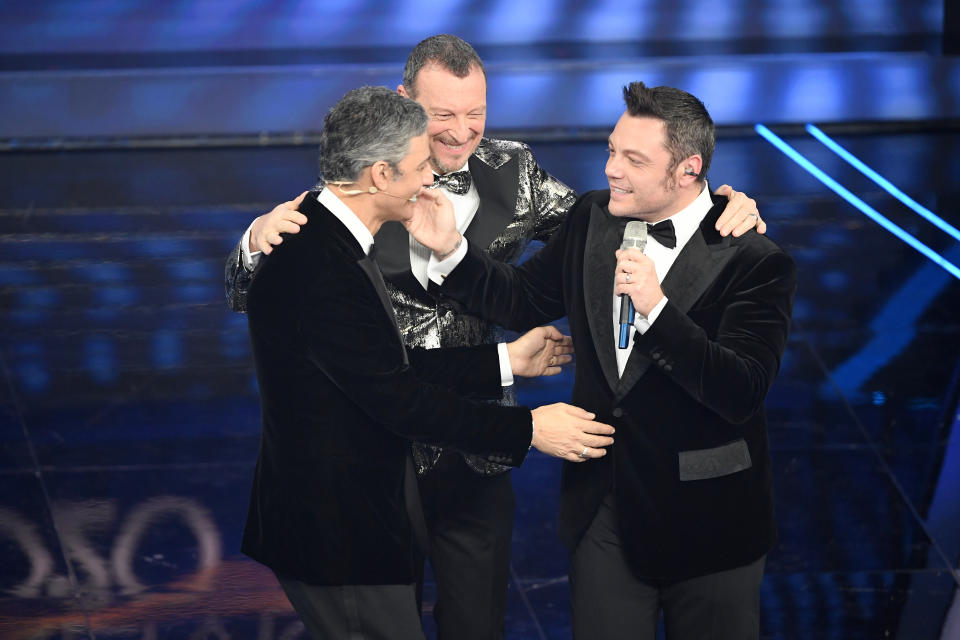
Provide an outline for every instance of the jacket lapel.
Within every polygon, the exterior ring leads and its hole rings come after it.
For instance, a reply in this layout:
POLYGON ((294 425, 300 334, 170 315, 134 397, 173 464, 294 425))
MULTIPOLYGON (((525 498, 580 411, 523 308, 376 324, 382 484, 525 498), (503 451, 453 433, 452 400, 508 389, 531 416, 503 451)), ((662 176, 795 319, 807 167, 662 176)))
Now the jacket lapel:
POLYGON ((516 215, 517 194, 519 186, 519 157, 515 156, 495 170, 475 155, 470 156, 468 166, 479 196, 479 207, 464 235, 471 244, 483 249, 488 248, 510 223, 516 215))
POLYGON ((400 333, 397 324, 395 313, 387 293, 382 275, 376 261, 367 256, 365 256, 357 261, 358 266, 362 269, 372 284, 385 311, 390 319, 401 346, 404 364, 409 364, 405 347, 400 333))
POLYGON ((584 255, 583 278, 584 297, 587 318, 596 353, 605 377, 611 389, 617 389, 619 382, 613 331, 613 292, 616 263, 615 251, 619 246, 626 220, 620 221, 612 216, 603 208, 593 205, 591 210, 584 255))
POLYGON ((426 295, 423 287, 412 273, 410 260, 409 235, 403 224, 397 221, 388 221, 382 224, 375 237, 375 241, 377 248, 377 260, 384 278, 390 281, 396 287, 411 295, 426 295))

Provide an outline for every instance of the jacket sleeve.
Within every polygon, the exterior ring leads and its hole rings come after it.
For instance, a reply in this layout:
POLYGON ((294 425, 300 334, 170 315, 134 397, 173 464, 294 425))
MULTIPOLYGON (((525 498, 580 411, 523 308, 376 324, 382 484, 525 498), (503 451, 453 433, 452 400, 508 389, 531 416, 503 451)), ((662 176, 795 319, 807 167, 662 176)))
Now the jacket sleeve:
POLYGON ((528 146, 524 144, 521 153, 521 172, 529 192, 530 209, 534 217, 534 238, 545 243, 552 234, 558 230, 577 198, 576 193, 565 184, 551 175, 540 167, 528 146))
POLYGON ((730 286, 731 294, 712 311, 720 315, 715 337, 709 337, 703 328, 669 301, 656 321, 645 334, 636 334, 634 349, 640 349, 662 373, 678 384, 696 401, 718 414, 726 421, 737 424, 747 421, 762 407, 766 395, 775 378, 786 343, 797 281, 795 264, 787 254, 777 251, 766 255, 730 286))
POLYGON ((236 312, 245 313, 247 309, 247 294, 251 283, 257 271, 250 272, 242 265, 241 250, 241 239, 235 246, 226 259, 224 274, 224 281, 227 303, 230 309, 236 312))
MULTIPOLYGON (((373 420, 405 438, 442 445, 452 445, 469 452, 487 456, 491 461, 516 466, 524 459, 531 441, 531 418, 529 409, 469 401, 449 390, 449 384, 438 386, 425 381, 460 367, 484 360, 492 367, 495 355, 488 350, 465 350, 452 354, 440 351, 419 362, 421 371, 405 363, 399 334, 380 303, 375 290, 357 267, 341 277, 319 278, 300 301, 298 331, 303 336, 309 360, 353 402, 373 420), (442 367, 435 359, 453 358, 442 367)), ((499 384, 499 376, 493 373, 492 378, 499 384)))
POLYGON ((513 330, 523 331, 557 320, 566 314, 563 292, 564 265, 570 222, 569 216, 546 245, 533 256, 518 266, 495 261, 475 246, 469 245, 467 254, 457 267, 447 275, 441 288, 442 293, 462 303, 469 312, 513 330))
POLYGON ((407 348, 409 362, 418 376, 425 381, 451 390, 465 397, 488 400, 500 400, 503 394, 497 344, 431 349, 417 348, 407 348))

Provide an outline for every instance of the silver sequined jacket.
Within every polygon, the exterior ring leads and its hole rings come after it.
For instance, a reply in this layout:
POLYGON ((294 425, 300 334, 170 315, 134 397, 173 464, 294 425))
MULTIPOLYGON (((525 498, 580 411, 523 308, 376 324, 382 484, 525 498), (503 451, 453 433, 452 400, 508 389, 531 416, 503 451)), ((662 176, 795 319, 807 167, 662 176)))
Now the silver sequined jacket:
MULTIPOLYGON (((517 142, 484 138, 469 160, 469 168, 479 195, 480 206, 465 234, 470 243, 487 247, 486 251, 497 260, 515 264, 532 240, 545 240, 560 224, 577 197, 571 189, 545 172, 537 163, 528 146, 517 142)), ((455 303, 424 290, 410 271, 408 235, 400 223, 385 223, 376 236, 377 258, 381 266, 404 340, 407 345, 429 348, 472 345, 502 341, 502 332, 499 327, 474 316, 459 312, 455 303)), ((250 273, 241 264, 239 242, 227 260, 225 274, 226 295, 230 309, 245 312, 247 288, 256 271, 250 273)), ((438 447, 416 444, 413 450, 418 472, 422 473, 436 465, 441 451, 438 447)), ((481 475, 501 473, 508 468, 471 455, 463 454, 468 465, 481 475)), ((502 401, 506 404, 516 404, 513 389, 507 388, 502 401)))

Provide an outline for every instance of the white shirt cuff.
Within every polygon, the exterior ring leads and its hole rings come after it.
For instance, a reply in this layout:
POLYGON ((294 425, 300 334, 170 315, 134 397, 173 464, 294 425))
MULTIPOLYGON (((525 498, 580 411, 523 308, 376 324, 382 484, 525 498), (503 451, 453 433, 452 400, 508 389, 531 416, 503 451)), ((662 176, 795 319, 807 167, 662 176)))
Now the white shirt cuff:
POLYGON ((249 249, 249 243, 252 226, 252 222, 242 237, 241 242, 241 261, 243 266, 247 271, 252 272, 256 267, 262 254, 260 251, 252 252, 249 249))
POLYGON ((650 328, 665 307, 668 300, 666 296, 664 296, 651 311, 649 315, 645 318, 638 313, 635 318, 634 325, 637 331, 642 335, 650 328))
POLYGON ((506 343, 498 343, 497 347, 500 365, 501 385, 502 386, 506 387, 514 384, 514 378, 512 372, 512 367, 510 361, 506 343))
POLYGON ((453 254, 442 261, 438 261, 432 252, 428 262, 427 273, 428 279, 441 286, 446 276, 455 269, 466 255, 468 244, 467 240, 464 236, 460 245, 453 254))

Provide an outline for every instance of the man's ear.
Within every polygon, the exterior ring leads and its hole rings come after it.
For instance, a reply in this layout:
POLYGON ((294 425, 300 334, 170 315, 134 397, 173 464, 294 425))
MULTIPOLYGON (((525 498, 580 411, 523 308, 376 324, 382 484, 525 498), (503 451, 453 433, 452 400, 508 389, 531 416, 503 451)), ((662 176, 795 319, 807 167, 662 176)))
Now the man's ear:
POLYGON ((682 172, 681 179, 692 182, 700 178, 703 165, 702 157, 698 154, 695 154, 685 159, 679 166, 682 172))
POLYGON ((402 96, 405 97, 410 97, 408 93, 403 84, 399 84, 397 87, 397 93, 402 96))
POLYGON ((394 171, 387 162, 382 160, 374 163, 370 168, 370 176, 371 182, 378 190, 383 191, 387 189, 392 181, 394 171))

